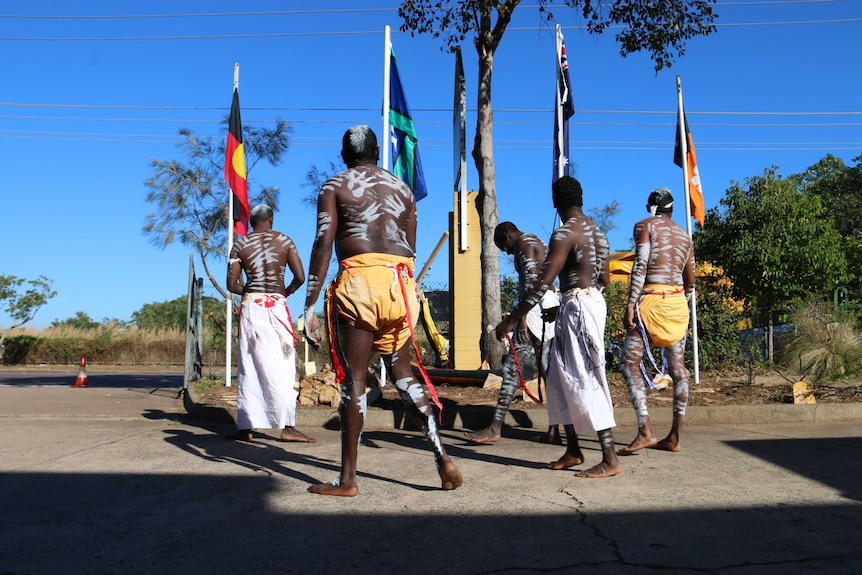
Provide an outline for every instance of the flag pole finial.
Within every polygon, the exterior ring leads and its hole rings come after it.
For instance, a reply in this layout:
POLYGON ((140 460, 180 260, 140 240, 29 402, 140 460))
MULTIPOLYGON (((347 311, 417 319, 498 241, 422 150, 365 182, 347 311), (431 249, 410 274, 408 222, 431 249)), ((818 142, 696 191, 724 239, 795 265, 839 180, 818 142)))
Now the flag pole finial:
POLYGON ((236 91, 238 90, 239 76, 239 62, 235 62, 234 69, 233 90, 236 91))

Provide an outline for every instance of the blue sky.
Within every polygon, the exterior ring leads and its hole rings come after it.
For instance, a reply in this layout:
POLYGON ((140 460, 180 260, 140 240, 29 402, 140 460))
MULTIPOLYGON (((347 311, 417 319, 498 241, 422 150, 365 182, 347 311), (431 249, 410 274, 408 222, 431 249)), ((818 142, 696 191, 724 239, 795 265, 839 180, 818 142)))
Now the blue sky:
MULTIPOLYGON (((308 169, 337 159, 341 135, 349 125, 368 123, 380 135, 385 25, 390 25, 401 77, 416 122, 430 194, 419 205, 418 265, 423 266, 446 227, 453 200, 452 113, 454 57, 440 50, 441 40, 398 32, 397 0, 209 2, 36 0, 4 5, 0 19, 0 54, 4 63, 0 109, 6 244, 0 272, 30 279, 42 274, 54 280, 58 295, 41 310, 32 325, 39 328, 83 310, 93 318, 128 318, 145 303, 171 300, 185 293, 190 251, 181 245, 156 249, 141 232, 149 206, 143 182, 151 175, 150 158, 180 159, 178 128, 221 139, 231 97, 234 61, 240 63, 240 94, 244 124, 288 120, 295 130, 284 164, 274 169, 260 166, 250 174, 251 186, 272 185, 282 189, 275 227, 293 237, 307 266, 314 232, 314 211, 301 200, 311 192, 303 186, 308 169)), ((676 76, 681 75, 687 115, 697 151, 707 208, 715 206, 729 186, 777 165, 783 175, 799 172, 830 153, 849 163, 862 152, 862 83, 862 0, 766 0, 717 3, 718 32, 692 41, 674 67, 657 74, 645 53, 622 59, 612 35, 588 36, 574 10, 558 7, 555 21, 563 26, 577 113, 571 123, 572 162, 585 190, 585 208, 599 207, 617 199, 622 209, 609 236, 613 249, 627 249, 633 224, 644 215, 645 198, 655 186, 665 186, 682 198, 682 171, 672 163, 676 107, 676 76)), ((547 239, 555 222, 550 196, 554 77, 554 33, 529 0, 519 7, 496 55, 493 90, 499 217, 547 239)), ((476 52, 469 42, 463 46, 468 102, 468 150, 475 130, 476 52)), ((443 249, 426 279, 433 288, 446 284, 448 257, 443 249)), ((478 177, 470 165, 468 185, 475 189, 478 177)), ((224 262, 215 262, 214 273, 221 280, 224 262)), ((502 272, 511 273, 511 262, 503 260, 502 272)), ((677 210, 676 219, 684 226, 684 210, 677 210)), ((0 326, 11 323, 0 313, 0 326)))

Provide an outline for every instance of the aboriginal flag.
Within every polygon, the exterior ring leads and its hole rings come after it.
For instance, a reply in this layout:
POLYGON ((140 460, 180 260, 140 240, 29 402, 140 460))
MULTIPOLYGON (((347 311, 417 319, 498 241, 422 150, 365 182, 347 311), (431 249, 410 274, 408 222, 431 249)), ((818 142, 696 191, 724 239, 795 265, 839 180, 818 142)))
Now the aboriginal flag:
POLYGON ((250 210, 248 198, 247 181, 245 159, 245 154, 242 137, 242 127, 240 113, 238 90, 234 89, 229 121, 229 129, 226 148, 225 173, 225 178, 232 192, 234 228, 237 235, 244 236, 248 233, 250 210))
MULTIPOLYGON (((688 124, 687 119, 683 113, 684 128, 687 147, 686 158, 686 171, 689 182, 689 197, 691 213, 702 229, 703 227, 705 214, 704 201, 702 189, 693 141, 688 124)), ((674 163, 678 166, 683 168, 682 147, 680 141, 680 133, 679 120, 677 120, 677 124, 674 153, 674 163)))

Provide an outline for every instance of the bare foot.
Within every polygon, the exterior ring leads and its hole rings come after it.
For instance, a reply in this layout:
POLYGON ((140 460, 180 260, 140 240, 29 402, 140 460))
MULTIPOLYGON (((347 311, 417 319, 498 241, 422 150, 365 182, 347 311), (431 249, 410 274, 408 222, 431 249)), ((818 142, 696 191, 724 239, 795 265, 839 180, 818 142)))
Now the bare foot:
POLYGON ((253 436, 251 430, 238 430, 234 432, 225 436, 226 439, 238 441, 253 442, 253 436))
POLYGON ((307 436, 294 427, 285 427, 280 436, 280 440, 286 442, 316 443, 316 439, 307 436))
POLYGON ((626 447, 619 449, 617 453, 620 455, 630 455, 642 449, 654 447, 657 443, 655 436, 643 436, 638 434, 634 440, 626 447))
POLYGON ((310 486, 307 491, 311 493, 331 496, 354 497, 358 495, 359 489, 357 485, 347 486, 342 484, 340 478, 337 478, 329 482, 310 486))
POLYGON ((653 446, 653 449, 674 452, 680 452, 681 450, 678 440, 671 440, 670 438, 666 438, 660 441, 653 446))
POLYGON ((618 474, 622 471, 622 467, 619 465, 612 465, 601 461, 600 463, 586 470, 576 471, 575 474, 577 477, 588 478, 601 478, 610 477, 618 474))
POLYGON ((498 443, 501 438, 499 431, 496 432, 490 427, 476 432, 465 432, 464 434, 466 438, 472 442, 480 444, 491 444, 498 443))
POLYGON ((584 462, 583 455, 581 454, 575 455, 567 453, 558 460, 547 465, 547 469, 560 470, 580 465, 584 462))
POLYGON ((559 445, 563 445, 562 439, 558 433, 547 432, 540 435, 535 438, 535 441, 544 444, 559 445))
POLYGON ((439 470, 439 474, 442 481, 442 489, 447 490, 455 490, 463 484, 463 478, 460 472, 455 465, 455 464, 450 461, 443 464, 443 465, 439 470))

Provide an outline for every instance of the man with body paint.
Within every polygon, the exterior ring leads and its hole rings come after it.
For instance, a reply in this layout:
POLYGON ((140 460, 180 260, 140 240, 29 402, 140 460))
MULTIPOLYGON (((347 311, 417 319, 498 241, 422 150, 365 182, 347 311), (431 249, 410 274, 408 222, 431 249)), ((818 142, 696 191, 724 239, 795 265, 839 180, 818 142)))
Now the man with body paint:
POLYGON ((347 169, 324 183, 318 195, 317 233, 312 250, 305 306, 305 331, 311 343, 318 346, 320 339, 320 324, 315 308, 334 248, 339 264, 339 273, 326 291, 326 319, 336 376, 341 380, 341 400, 340 407, 342 451, 340 476, 329 482, 310 486, 309 492, 325 495, 356 496, 359 491, 356 478, 358 445, 366 410, 366 378, 372 352, 380 354, 407 408, 421 428, 434 453, 438 473, 445 491, 462 486, 462 476, 442 445, 433 408, 422 385, 414 378, 410 364, 411 334, 421 311, 413 277, 417 220, 414 196, 408 186, 391 173, 377 166, 379 151, 375 134, 368 126, 356 126, 347 130, 343 137, 341 154, 347 169))
POLYGON ((655 188, 648 198, 647 209, 651 215, 635 224, 633 235, 637 251, 632 269, 628 302, 623 322, 626 331, 622 370, 638 420, 638 435, 628 446, 619 450, 621 455, 629 455, 641 449, 652 448, 675 452, 680 451, 680 435, 689 393, 688 374, 684 362, 685 335, 689 324, 689 303, 694 291, 695 279, 695 263, 691 238, 673 219, 673 198, 668 188, 655 188), (657 441, 651 426, 647 407, 645 382, 646 372, 642 365, 645 350, 650 346, 662 347, 669 373, 674 383, 673 424, 665 440, 657 441))
POLYGON ((250 221, 253 231, 247 235, 238 237, 231 250, 228 266, 228 290, 243 296, 238 322, 238 373, 237 430, 227 438, 251 442, 253 428, 277 428, 282 429, 280 439, 287 442, 316 442, 295 428, 297 392, 294 387, 296 370, 294 345, 295 335, 285 297, 297 290, 304 282, 305 276, 301 259, 291 238, 273 229, 273 211, 269 206, 261 204, 254 207, 250 213, 250 221), (292 272, 293 278, 289 286, 284 283, 286 267, 292 272), (246 281, 241 280, 245 271, 246 281))
MULTIPOLYGON (((506 414, 522 379, 529 380, 538 374, 545 375, 554 334, 554 320, 546 321, 542 318, 546 313, 555 315, 559 300, 554 290, 549 288, 545 293, 541 301, 534 306, 518 321, 512 342, 503 360, 503 378, 491 424, 484 429, 474 432, 468 432, 464 434, 473 443, 488 444, 500 442, 502 428, 506 414)), ((538 236, 520 231, 514 223, 506 221, 499 224, 495 229, 494 237, 495 245, 501 250, 514 257, 514 264, 518 279, 518 301, 522 300, 525 294, 534 287, 539 275, 539 270, 547 255, 547 246, 538 236)), ((558 426, 554 425, 537 440, 544 443, 562 444, 558 426)))
POLYGON ((563 224, 552 234, 548 254, 541 268, 536 286, 528 292, 515 309, 496 328, 496 336, 501 340, 553 284, 555 276, 559 278, 563 302, 556 317, 555 336, 548 369, 548 411, 550 424, 564 424, 567 440, 566 452, 560 459, 547 465, 551 469, 563 469, 583 464, 584 458, 578 442, 578 433, 597 433, 602 452, 602 461, 591 468, 575 472, 578 477, 601 478, 617 475, 621 469, 614 447, 612 429, 615 425, 613 407, 605 372, 604 336, 607 308, 602 292, 609 283, 609 244, 605 235, 591 219, 582 212, 582 189, 578 180, 564 175, 553 184, 553 202, 563 224))

